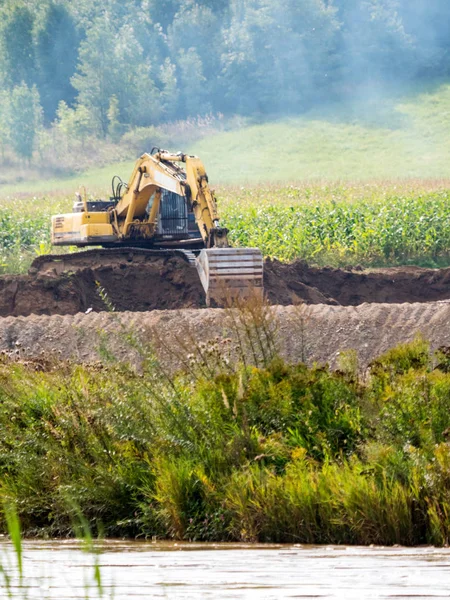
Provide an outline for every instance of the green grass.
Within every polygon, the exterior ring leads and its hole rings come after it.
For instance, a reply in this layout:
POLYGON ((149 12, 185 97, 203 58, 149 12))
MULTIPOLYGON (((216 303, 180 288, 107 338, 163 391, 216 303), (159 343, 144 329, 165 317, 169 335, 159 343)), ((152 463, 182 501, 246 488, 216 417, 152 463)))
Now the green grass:
POLYGON ((331 106, 326 111, 318 109, 300 117, 259 124, 205 138, 193 144, 190 150, 201 157, 207 166, 211 180, 224 183, 279 182, 319 179, 334 180, 359 180, 405 178, 441 178, 450 176, 450 164, 448 159, 450 148, 450 85, 441 85, 426 93, 404 95, 393 99, 375 98, 368 101, 358 98, 352 106, 331 106))
MULTIPOLYGON (((359 379, 353 367, 334 373, 325 368, 283 364, 274 353, 253 365, 229 368, 208 345, 191 348, 197 367, 173 380, 165 377, 163 368, 147 352, 141 374, 123 365, 85 367, 42 360, 23 364, 3 358, 0 367, 0 490, 3 499, 17 509, 25 535, 68 535, 74 532, 73 520, 83 515, 85 526, 95 534, 100 529, 107 536, 152 536, 190 540, 368 544, 448 544, 450 529, 450 499, 448 481, 450 454, 446 440, 450 421, 450 380, 448 356, 432 356, 425 341, 419 340, 393 350, 376 362, 370 378, 359 379)), ((252 340, 267 345, 267 313, 243 316, 253 333, 252 340)), ((0 529, 6 531, 8 521, 0 519, 0 529)))
POLYGON ((48 195, 54 196, 58 195, 72 199, 75 193, 83 186, 87 188, 88 192, 95 195, 98 194, 104 197, 108 197, 111 190, 110 186, 113 175, 119 174, 126 180, 131 174, 134 163, 134 161, 115 163, 115 164, 108 166, 92 169, 83 173, 60 178, 51 178, 41 179, 33 172, 34 177, 30 180, 25 168, 23 174, 23 180, 13 184, 4 184, 0 185, 0 198, 4 201, 11 200, 17 198, 25 198, 32 202, 37 198, 48 195))

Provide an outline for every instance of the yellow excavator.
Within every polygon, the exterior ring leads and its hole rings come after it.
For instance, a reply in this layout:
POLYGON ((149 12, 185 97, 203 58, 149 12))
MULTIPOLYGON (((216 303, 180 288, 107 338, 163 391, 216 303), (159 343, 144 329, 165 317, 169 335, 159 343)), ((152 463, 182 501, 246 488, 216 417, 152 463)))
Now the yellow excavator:
MULTIPOLYGON (((150 154, 145 153, 137 160, 128 184, 116 175, 112 182, 112 195, 108 201, 100 200, 91 201, 79 194, 73 208, 73 213, 52 216, 52 244, 56 246, 101 246, 119 252, 134 252, 161 255, 181 255, 192 267, 196 267, 206 295, 206 303, 220 305, 228 299, 263 294, 263 258, 258 248, 231 248, 228 239, 228 229, 220 226, 215 196, 209 185, 208 178, 203 164, 199 158, 181 153, 174 154, 154 147, 150 154)), ((66 270, 75 254, 46 256, 46 262, 60 262, 66 270)), ((102 254, 97 251, 97 258, 102 254)))

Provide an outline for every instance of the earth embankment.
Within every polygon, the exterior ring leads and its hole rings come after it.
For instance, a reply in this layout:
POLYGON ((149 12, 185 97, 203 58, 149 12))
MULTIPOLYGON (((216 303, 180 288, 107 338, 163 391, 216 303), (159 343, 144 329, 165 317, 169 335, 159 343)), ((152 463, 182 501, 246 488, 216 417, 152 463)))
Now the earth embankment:
MULTIPOLYGON (((95 262, 79 253, 68 272, 58 265, 34 270, 28 275, 1 277, 0 283, 0 350, 19 359, 49 358, 55 360, 67 359, 83 362, 111 359, 139 364, 146 346, 157 352, 162 363, 172 371, 184 366, 188 355, 199 351, 199 342, 210 348, 226 340, 232 356, 243 337, 232 317, 233 311, 221 309, 206 309, 204 294, 195 268, 179 257, 110 256, 95 262)), ((269 318, 278 351, 289 362, 303 361, 336 364, 342 351, 356 349, 361 367, 366 366, 381 353, 400 343, 410 341, 418 334, 429 340, 433 349, 450 345, 450 269, 425 269, 414 267, 369 270, 351 269, 313 268, 300 261, 290 264, 267 260, 265 264, 264 287, 270 305, 269 318)))
MULTIPOLYGON (((57 263, 54 269, 35 270, 29 275, 0 277, 0 316, 57 315, 74 315, 80 312, 92 311, 97 312, 113 307, 117 311, 142 312, 156 310, 168 310, 205 307, 205 296, 195 268, 179 257, 144 257, 130 253, 128 257, 111 255, 96 261, 79 253, 68 271, 59 271, 57 263)), ((272 305, 319 304, 355 306, 365 303, 402 303, 429 302, 450 299, 450 269, 426 269, 415 267, 402 267, 373 270, 321 268, 311 267, 301 261, 288 264, 267 260, 264 269, 264 288, 268 300, 272 305)))
MULTIPOLYGON (((104 359, 125 361, 138 365, 146 346, 157 353, 165 369, 172 372, 186 365, 190 359, 189 354, 198 352, 198 344, 202 344, 202 352, 226 342, 233 353, 243 335, 238 330, 232 311, 221 309, 108 313, 104 312, 61 316, 35 316, 0 319, 0 350, 19 359, 38 358, 57 360, 67 359, 89 363, 104 359), (130 343, 130 332, 135 341, 130 343)), ((335 367, 343 350, 356 350, 361 368, 367 366, 374 358, 399 343, 411 341, 419 333, 430 342, 432 349, 450 346, 450 302, 406 304, 364 304, 354 307, 324 305, 278 306, 270 308, 268 317, 279 354, 290 362, 328 363, 335 367)))

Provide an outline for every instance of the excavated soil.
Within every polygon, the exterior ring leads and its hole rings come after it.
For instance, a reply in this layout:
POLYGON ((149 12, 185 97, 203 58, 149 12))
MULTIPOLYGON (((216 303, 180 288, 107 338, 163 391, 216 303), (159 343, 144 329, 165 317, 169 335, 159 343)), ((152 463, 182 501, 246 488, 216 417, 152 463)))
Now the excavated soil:
MULTIPOLYGON (((195 268, 178 256, 154 257, 131 252, 127 255, 107 255, 94 258, 81 254, 70 260, 70 272, 63 261, 54 263, 39 259, 29 275, 0 277, 0 318, 0 350, 20 360, 28 358, 58 361, 65 358, 83 362, 90 362, 113 356, 139 365, 140 357, 137 349, 149 341, 168 370, 177 370, 200 342, 213 345, 228 340, 231 348, 239 347, 246 334, 236 330, 232 311, 205 308, 205 297, 195 268), (129 344, 129 331, 141 340, 138 346, 129 344)), ((340 351, 353 349, 357 351, 361 366, 365 366, 382 352, 399 343, 409 341, 419 333, 430 341, 432 348, 450 345, 450 269, 424 269, 413 267, 368 270, 351 269, 314 268, 301 261, 289 264, 266 260, 264 279, 265 292, 270 303, 277 348, 288 361, 327 362, 336 366, 340 351)))
POLYGON ((72 315, 90 310, 97 312, 113 307, 117 311, 149 311, 157 309, 173 309, 205 306, 204 295, 196 270, 192 268, 181 258, 177 257, 144 259, 140 256, 138 260, 132 260, 110 258, 106 264, 90 262, 89 267, 81 257, 79 263, 72 264, 73 272, 58 273, 50 269, 30 275, 16 276, 5 276, 0 278, 0 316, 55 315, 72 315))
MULTIPOLYGON (((66 272, 62 264, 31 270, 32 274, 20 276, 5 276, 0 278, 0 316, 55 315, 71 315, 92 310, 96 312, 114 307, 116 311, 131 311, 136 312, 205 307, 205 296, 195 268, 178 256, 161 257, 133 255, 100 257, 96 260, 80 252, 70 263, 71 272, 66 272), (105 291, 99 294, 99 287, 105 291)), ((288 264, 267 260, 264 269, 264 289, 269 302, 274 305, 317 304, 355 306, 365 303, 380 303, 429 302, 450 299, 450 269, 426 269, 414 267, 403 267, 371 270, 351 269, 313 268, 301 261, 288 264)))
POLYGON ((429 302, 450 299, 450 268, 442 269, 428 269, 411 266, 380 269, 364 270, 360 268, 337 269, 329 267, 321 268, 310 267, 302 260, 287 265, 276 261, 266 261, 264 281, 266 293, 271 303, 286 305, 304 302, 311 304, 330 304, 346 306, 355 306, 365 303, 398 303, 429 302))
MULTIPOLYGON (((110 313, 106 312, 60 316, 35 316, 0 319, 0 351, 15 359, 58 363, 65 359, 87 363, 113 359, 128 362, 138 367, 147 344, 158 354, 163 369, 169 373, 184 367, 192 369, 191 356, 202 356, 201 365, 214 362, 216 354, 213 350, 219 347, 239 360, 238 348, 247 345, 249 333, 236 311, 221 309, 110 313), (139 343, 130 343, 130 332, 139 343)), ((364 369, 375 358, 398 343, 411 341, 418 333, 429 341, 432 349, 450 346, 450 302, 441 302, 406 304, 364 304, 354 307, 322 305, 278 306, 270 308, 267 322, 279 354, 289 362, 328 363, 333 367, 338 366, 342 351, 353 350, 357 352, 360 367, 364 369)), ((263 342, 261 347, 252 332, 253 344, 245 354, 251 360, 255 348, 267 347, 265 333, 260 330, 259 335, 263 342)))

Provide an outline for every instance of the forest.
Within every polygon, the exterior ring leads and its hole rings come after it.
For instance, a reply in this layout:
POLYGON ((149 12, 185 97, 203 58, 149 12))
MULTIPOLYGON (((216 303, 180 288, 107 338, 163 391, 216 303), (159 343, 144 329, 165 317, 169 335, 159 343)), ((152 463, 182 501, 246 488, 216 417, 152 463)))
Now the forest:
POLYGON ((351 101, 357 90, 362 95, 405 86, 419 86, 448 78, 450 43, 448 35, 450 4, 444 0, 431 3, 422 0, 110 0, 100 3, 92 0, 66 1, 1 0, 0 9, 0 159, 3 165, 19 160, 51 161, 68 146, 85 151, 103 139, 116 146, 125 138, 158 139, 155 128, 175 122, 201 118, 220 120, 241 117, 262 121, 286 115, 298 115, 318 106, 351 101))

